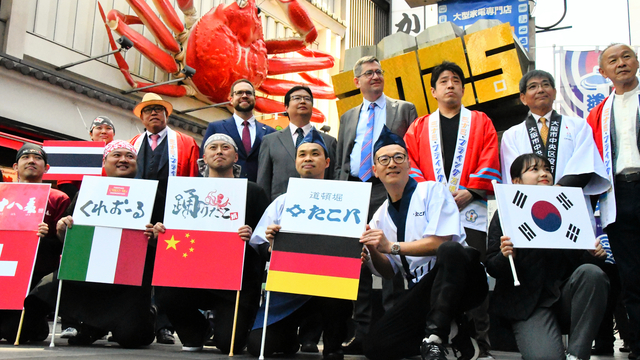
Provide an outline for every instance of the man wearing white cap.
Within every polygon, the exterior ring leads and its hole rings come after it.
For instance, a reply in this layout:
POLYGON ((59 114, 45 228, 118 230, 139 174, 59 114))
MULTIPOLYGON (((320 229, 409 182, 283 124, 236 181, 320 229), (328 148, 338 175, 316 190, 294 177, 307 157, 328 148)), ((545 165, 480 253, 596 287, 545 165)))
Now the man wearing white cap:
MULTIPOLYGON (((166 313, 177 332, 183 345, 183 351, 201 351, 207 337, 212 332, 208 321, 199 310, 215 310, 215 316, 213 320, 213 337, 215 346, 224 353, 230 353, 234 326, 234 311, 236 300, 236 292, 228 290, 196 289, 169 287, 156 287, 156 302, 166 313)), ((247 338, 260 304, 262 276, 268 254, 268 246, 261 248, 255 248, 247 244, 265 210, 269 205, 269 200, 264 190, 254 182, 248 181, 247 187, 245 224, 238 229, 239 238, 245 242, 245 250, 242 286, 239 299, 233 353, 241 353, 246 344, 247 338), (259 253, 263 254, 262 259, 259 253)), ((216 133, 207 138, 203 145, 203 158, 198 160, 203 177, 218 178, 240 178, 240 168, 236 163, 238 159, 238 148, 235 142, 228 134, 216 133)), ((153 227, 154 235, 166 230, 160 222, 153 227)))

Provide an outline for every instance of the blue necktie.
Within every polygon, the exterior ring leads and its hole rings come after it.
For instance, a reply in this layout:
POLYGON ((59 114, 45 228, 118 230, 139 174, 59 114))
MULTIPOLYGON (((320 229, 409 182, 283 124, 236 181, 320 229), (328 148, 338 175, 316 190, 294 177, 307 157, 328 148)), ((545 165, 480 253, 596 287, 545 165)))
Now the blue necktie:
POLYGON ((373 164, 372 159, 372 146, 375 111, 376 104, 372 102, 369 106, 369 114, 367 124, 367 128, 365 133, 362 147, 361 152, 361 159, 359 173, 359 178, 365 183, 372 175, 372 168, 373 164))

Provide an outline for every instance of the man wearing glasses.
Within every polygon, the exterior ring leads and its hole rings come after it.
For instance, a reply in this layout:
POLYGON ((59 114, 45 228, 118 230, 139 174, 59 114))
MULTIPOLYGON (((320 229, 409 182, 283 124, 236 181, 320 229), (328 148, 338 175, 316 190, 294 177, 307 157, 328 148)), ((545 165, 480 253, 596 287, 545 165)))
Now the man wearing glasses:
MULTIPOLYGON (((363 98, 362 104, 349 110, 341 116, 338 138, 336 169, 336 179, 341 180, 371 182, 372 188, 368 220, 387 197, 384 187, 378 179, 372 175, 372 147, 378 138, 383 126, 387 126, 392 132, 402 137, 411 123, 417 118, 416 107, 411 103, 386 97, 383 92, 385 83, 384 74, 379 61, 374 56, 367 56, 358 60, 354 67, 354 83, 361 91, 363 98)), ((358 297, 355 310, 356 332, 355 337, 345 349, 346 354, 362 354, 361 343, 368 331, 372 316, 369 295, 372 284, 372 276, 367 268, 363 266, 358 297)), ((404 289, 403 279, 399 275, 392 281, 383 280, 383 303, 385 308, 391 308, 394 296, 404 289)))
POLYGON ((380 179, 388 193, 388 198, 374 214, 359 241, 367 247, 363 251, 363 261, 379 275, 390 279, 396 273, 402 273, 410 284, 410 289, 399 298, 372 327, 364 343, 364 354, 370 360, 388 360, 401 359, 421 354, 423 360, 446 360, 446 343, 451 332, 453 336, 452 347, 462 354, 459 359, 477 359, 477 351, 471 345, 470 338, 464 332, 451 329, 452 320, 460 316, 464 311, 477 306, 485 299, 488 289, 484 268, 479 261, 479 251, 470 247, 465 247, 465 233, 459 220, 458 208, 452 195, 442 183, 430 181, 419 183, 408 175, 414 165, 408 158, 406 145, 401 138, 384 127, 374 147, 374 176, 380 179))
MULTIPOLYGON (((300 177, 295 167, 296 148, 313 127, 310 122, 313 108, 313 94, 308 87, 301 85, 292 87, 285 95, 284 103, 290 122, 289 126, 284 129, 265 136, 262 142, 259 154, 259 159, 257 183, 263 187, 271 201, 287 191, 289 177, 300 177)), ((335 159, 336 139, 330 135, 322 133, 321 135, 328 150, 328 156, 331 160, 335 159)), ((334 179, 333 167, 329 166, 325 171, 325 179, 334 179)))
POLYGON ((200 150, 202 154, 205 148, 204 143, 210 136, 217 133, 221 133, 229 135, 238 145, 238 160, 236 164, 241 166, 240 178, 245 178, 255 183, 257 179, 259 152, 263 137, 277 130, 259 122, 255 118, 253 112, 255 105, 255 90, 253 84, 249 81, 245 79, 239 79, 232 85, 229 100, 234 109, 234 113, 232 117, 221 121, 216 121, 209 124, 200 150))

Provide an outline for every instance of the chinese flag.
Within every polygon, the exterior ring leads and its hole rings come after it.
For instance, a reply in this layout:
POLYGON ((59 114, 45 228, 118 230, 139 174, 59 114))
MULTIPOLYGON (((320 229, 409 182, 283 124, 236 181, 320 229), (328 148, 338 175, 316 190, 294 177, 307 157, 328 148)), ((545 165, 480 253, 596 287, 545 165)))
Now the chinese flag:
POLYGON ((193 231, 188 230, 168 230, 163 234, 159 234, 152 285, 159 286, 232 290, 241 290, 245 244, 236 232, 193 231))
POLYGON ((0 289, 2 289, 2 296, 0 296, 0 309, 19 310, 23 308, 23 303, 25 298, 28 293, 34 266, 39 240, 34 231, 0 231, 0 289))

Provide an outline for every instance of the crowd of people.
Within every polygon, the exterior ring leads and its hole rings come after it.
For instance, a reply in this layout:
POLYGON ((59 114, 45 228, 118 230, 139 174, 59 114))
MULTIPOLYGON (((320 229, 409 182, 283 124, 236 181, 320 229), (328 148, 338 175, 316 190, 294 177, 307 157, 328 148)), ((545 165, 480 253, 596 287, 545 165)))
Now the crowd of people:
MULTIPOLYGON (((345 354, 363 354, 370 359, 390 360, 419 355, 425 360, 445 360, 450 345, 457 359, 492 359, 489 332, 490 316, 500 318, 511 332, 524 359, 587 359, 593 354, 613 354, 612 315, 622 295, 630 332, 625 341, 631 360, 640 354, 640 244, 635 237, 640 231, 640 113, 637 54, 629 46, 614 43, 599 54, 600 73, 613 84, 614 91, 584 119, 559 114, 552 109, 556 94, 554 78, 546 71, 532 70, 520 79, 520 101, 531 110, 523 121, 504 132, 500 147, 493 123, 486 114, 463 107, 464 71, 455 63, 445 61, 432 69, 431 92, 439 107, 432 114, 418 117, 414 104, 384 96, 385 71, 376 57, 363 57, 354 65, 354 82, 364 101, 341 116, 338 138, 317 131, 310 122, 313 108, 313 92, 306 86, 293 86, 283 100, 291 124, 280 132, 254 119, 255 89, 247 79, 234 82, 229 97, 234 113, 230 119, 210 123, 200 149, 193 138, 166 126, 173 106, 156 94, 147 93, 133 111, 146 130, 128 141, 114 140, 114 123, 106 117, 95 118, 89 131, 93 141, 104 141, 103 176, 158 180, 159 185, 151 217, 144 234, 149 238, 142 287, 65 281, 59 308, 69 345, 88 345, 108 334, 123 348, 138 348, 154 342, 174 343, 174 330, 181 339, 183 351, 201 351, 205 345, 214 345, 224 353, 248 351, 252 355, 294 354, 299 351, 318 352, 318 340, 323 337, 323 359, 343 359, 345 354), (362 265, 357 301, 279 293, 272 294, 267 322, 261 289, 272 244, 278 240, 288 181, 291 177, 372 183, 368 221, 360 238, 362 246, 362 265), (167 184, 170 176, 234 178, 247 178, 246 222, 237 232, 245 245, 244 270, 235 330, 233 326, 235 291, 150 286, 158 235, 166 230, 163 224, 167 184), (603 264, 607 254, 598 241, 594 250, 516 249, 501 227, 498 213, 489 218, 486 199, 493 193, 492 181, 528 185, 580 187, 590 210, 599 202, 601 224, 608 236, 616 266, 612 270, 603 264), (383 277, 382 304, 385 314, 373 322, 372 274, 383 277), (509 257, 513 262, 522 284, 515 287, 509 257), (494 290, 490 295, 487 274, 497 279, 494 290), (350 321, 355 334, 347 335, 350 321), (569 334, 566 346, 561 334, 569 334)), ((21 341, 42 341, 49 335, 47 316, 55 307, 58 288, 57 269, 66 231, 73 226, 73 211, 81 183, 60 183, 50 194, 44 221, 37 230, 41 238, 30 292, 26 299, 21 341)), ((14 166, 20 182, 39 183, 49 167, 46 153, 37 145, 25 144, 18 152, 14 166)), ((21 312, 4 310, 0 312, 0 338, 15 341, 21 312)))

